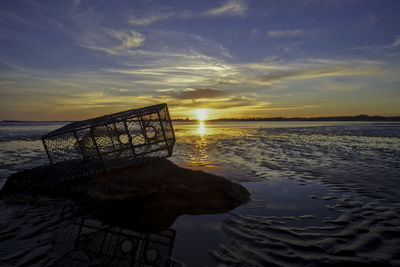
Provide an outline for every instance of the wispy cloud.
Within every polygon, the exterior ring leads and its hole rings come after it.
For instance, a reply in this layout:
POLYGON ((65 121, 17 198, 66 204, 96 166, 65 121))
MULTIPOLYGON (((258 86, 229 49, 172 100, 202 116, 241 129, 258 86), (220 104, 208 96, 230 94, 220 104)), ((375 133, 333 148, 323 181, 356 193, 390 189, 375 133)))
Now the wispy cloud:
POLYGON ((130 49, 140 47, 144 43, 146 39, 143 34, 140 33, 133 30, 127 30, 125 29, 121 30, 107 29, 102 30, 104 31, 90 32, 86 33, 84 38, 78 44, 81 46, 94 50, 102 51, 112 55, 116 55, 120 53, 120 52, 129 51, 130 49))
POLYGON ((223 95, 226 93, 225 91, 213 88, 189 88, 189 89, 175 93, 170 94, 174 97, 174 98, 183 100, 184 99, 189 99, 196 100, 194 99, 213 98, 218 97, 223 95))
POLYGON ((208 10, 204 12, 203 13, 204 16, 220 16, 229 15, 234 16, 245 17, 248 6, 246 1, 242 0, 228 0, 219 7, 208 10))
POLYGON ((349 73, 345 72, 341 68, 337 67, 326 67, 322 69, 318 68, 319 69, 298 69, 283 71, 270 72, 270 73, 257 77, 254 81, 256 83, 263 84, 261 83, 269 84, 273 82, 276 82, 289 79, 296 79, 301 80, 308 79, 312 79, 320 77, 335 76, 341 76, 350 75, 349 73))
POLYGON ((396 36, 394 41, 390 44, 384 47, 387 48, 395 48, 400 47, 400 36, 396 36))
POLYGON ((122 42, 121 43, 120 45, 114 47, 114 49, 119 50, 128 49, 141 46, 144 41, 145 41, 145 37, 140 33, 133 30, 106 30, 107 33, 118 40, 122 42))
POLYGON ((156 11, 158 12, 145 14, 145 15, 138 17, 140 16, 131 16, 128 21, 131 24, 137 26, 142 26, 149 25, 158 21, 164 20, 172 17, 176 15, 176 13, 174 12, 165 12, 165 13, 156 11))
POLYGON ((296 61, 291 63, 273 62, 244 65, 240 67, 242 76, 246 79, 249 84, 259 84, 272 85, 286 80, 307 80, 327 77, 370 76, 380 74, 383 72, 382 67, 382 63, 377 61, 357 60, 348 60, 316 59, 310 59, 308 60, 296 61))
POLYGON ((349 49, 350 50, 361 50, 367 52, 380 53, 389 51, 395 49, 400 48, 400 35, 398 35, 394 37, 394 41, 391 42, 391 43, 384 45, 370 45, 358 47, 354 47, 349 49))
POLYGON ((163 20, 172 19, 180 19, 185 20, 193 18, 207 16, 205 17, 230 16, 234 16, 245 17, 248 6, 246 0, 227 0, 220 6, 215 8, 209 9, 203 12, 196 12, 192 10, 183 10, 177 11, 170 8, 164 8, 164 10, 159 10, 148 12, 142 15, 130 15, 127 22, 135 26, 146 26, 163 20))
MULTIPOLYGON (((291 103, 282 97, 282 92, 296 95, 300 85, 314 87, 323 82, 329 82, 329 86, 322 83, 321 91, 343 90, 347 91, 369 77, 376 77, 382 74, 381 62, 371 61, 349 60, 315 59, 289 62, 274 61, 243 64, 237 64, 220 61, 204 56, 201 60, 188 54, 180 56, 176 53, 171 56, 159 54, 153 58, 155 64, 140 65, 133 69, 133 64, 117 70, 113 68, 93 73, 72 73, 65 77, 55 77, 51 80, 45 79, 30 81, 29 88, 48 96, 53 92, 52 88, 58 88, 58 92, 65 94, 41 99, 33 100, 51 108, 55 118, 66 118, 64 114, 68 113, 68 119, 77 118, 84 112, 86 117, 95 116, 130 108, 153 104, 157 102, 168 102, 174 117, 186 117, 189 110, 196 108, 207 108, 214 109, 215 116, 232 116, 225 110, 232 110, 236 116, 248 116, 248 114, 259 114, 264 116, 268 112, 291 111, 317 109, 319 104, 312 100, 299 101, 298 105, 291 103), (358 75, 366 78, 357 78, 358 82, 349 84, 344 88, 341 82, 344 76, 353 78, 358 75), (233 76, 234 82, 225 84, 218 81, 230 80, 233 76), (335 78, 340 78, 339 84, 335 83, 335 78)), ((15 96, 15 103, 25 96, 15 96)), ((25 95, 31 95, 32 91, 26 91, 25 95)), ((363 90, 362 86, 356 90, 363 90)), ((128 56, 128 61, 133 59, 128 56)), ((35 106, 33 110, 39 108, 35 106)))
POLYGON ((267 36, 271 38, 275 38, 290 37, 294 37, 307 36, 312 34, 312 32, 310 31, 300 29, 296 29, 294 30, 272 30, 267 32, 267 36))
MULTIPOLYGON (((170 99, 169 104, 173 107, 177 106, 178 107, 186 109, 191 108, 189 109, 198 108, 209 108, 216 110, 217 113, 219 110, 234 109, 235 111, 240 113, 240 109, 251 110, 264 110, 269 104, 269 103, 256 98, 252 98, 243 96, 228 96, 223 98, 218 98, 206 99, 194 101, 178 100, 170 99)), ((221 115, 226 117, 228 115, 220 111, 222 114, 221 115)), ((187 111, 185 115, 186 117, 187 111)))

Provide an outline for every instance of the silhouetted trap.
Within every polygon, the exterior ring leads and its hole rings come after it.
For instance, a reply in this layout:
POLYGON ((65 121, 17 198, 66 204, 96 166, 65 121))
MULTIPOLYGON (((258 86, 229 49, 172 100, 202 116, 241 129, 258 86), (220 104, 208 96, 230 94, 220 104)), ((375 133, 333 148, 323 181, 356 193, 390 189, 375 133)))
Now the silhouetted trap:
POLYGON ((170 259, 175 238, 175 231, 171 229, 165 230, 158 234, 137 232, 130 230, 114 226, 104 225, 99 221, 87 218, 81 218, 70 227, 60 232, 56 238, 54 243, 54 247, 57 252, 62 254, 55 263, 56 266, 124 266, 168 266, 172 265, 170 259))
POLYGON ((89 175, 105 171, 142 163, 155 159, 164 158, 172 155, 175 137, 166 103, 152 106, 130 110, 82 121, 71 123, 63 127, 48 133, 41 138, 51 164, 60 180, 65 180, 77 177, 89 175))

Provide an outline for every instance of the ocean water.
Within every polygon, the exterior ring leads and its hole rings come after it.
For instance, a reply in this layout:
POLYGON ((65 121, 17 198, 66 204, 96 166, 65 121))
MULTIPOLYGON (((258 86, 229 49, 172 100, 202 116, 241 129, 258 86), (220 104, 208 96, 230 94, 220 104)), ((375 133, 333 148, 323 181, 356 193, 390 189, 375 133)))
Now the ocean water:
MULTIPOLYGON (((252 194, 251 201, 226 214, 193 216, 187 215, 180 216, 171 227, 177 233, 171 254, 177 265, 198 266, 232 265, 241 266, 274 266, 362 264, 400 265, 400 123, 320 122, 207 122, 199 124, 173 123, 177 140, 171 160, 180 166, 204 171, 223 176, 246 187, 252 194)), ((61 209, 57 200, 41 200, 39 205, 24 204, 4 201, 0 207, 0 264, 22 265, 28 262, 48 266, 52 261, 48 253, 53 235, 66 223, 55 215, 61 209)), ((40 140, 42 135, 66 123, 17 123, 1 122, 0 127, 0 187, 9 175, 22 169, 31 168, 48 162, 40 140)), ((63 216, 74 211, 63 211, 63 216)))

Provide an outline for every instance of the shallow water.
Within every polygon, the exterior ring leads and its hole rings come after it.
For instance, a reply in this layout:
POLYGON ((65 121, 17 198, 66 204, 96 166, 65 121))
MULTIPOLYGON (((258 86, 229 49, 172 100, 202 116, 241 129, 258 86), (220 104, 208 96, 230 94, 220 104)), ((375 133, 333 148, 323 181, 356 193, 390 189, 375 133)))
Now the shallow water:
MULTIPOLYGON (((332 265, 350 263, 399 265, 400 255, 400 123, 315 122, 224 122, 200 124, 173 123, 177 140, 171 160, 183 167, 198 169, 224 176, 231 180, 241 183, 252 192, 252 201, 226 214, 194 216, 185 215, 178 218, 172 227, 177 232, 172 255, 178 262, 193 266, 210 266, 219 264, 256 266, 261 265, 284 266, 313 264, 318 265, 332 265)), ((45 212, 38 206, 28 213, 29 204, 19 204, 1 203, 0 263, 21 264, 25 262, 51 264, 51 257, 47 256, 49 236, 38 246, 36 242, 43 239, 43 230, 48 220, 44 217, 60 213, 56 200, 44 200, 54 205, 54 212, 45 212), (23 262, 13 254, 26 255, 23 262), (10 222, 9 217, 14 225, 3 228, 10 222), (27 251, 36 251, 32 255, 27 251)), ((0 123, 0 187, 8 175, 21 169, 47 163, 47 158, 41 145, 40 136, 53 129, 60 127, 63 123, 0 123)), ((63 221, 51 222, 49 229, 53 234, 62 228, 63 221)))

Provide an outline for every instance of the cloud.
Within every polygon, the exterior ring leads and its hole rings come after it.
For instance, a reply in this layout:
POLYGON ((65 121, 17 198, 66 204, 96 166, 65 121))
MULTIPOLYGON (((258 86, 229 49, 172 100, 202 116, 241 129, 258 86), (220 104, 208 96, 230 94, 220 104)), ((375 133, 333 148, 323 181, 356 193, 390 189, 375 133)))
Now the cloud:
POLYGON ((296 30, 276 30, 268 31, 267 36, 271 38, 292 37, 296 37, 309 35, 312 33, 309 31, 298 29, 294 29, 296 30))
POLYGON ((389 50, 395 49, 399 47, 400 47, 400 35, 396 35, 398 36, 395 36, 395 40, 391 43, 386 45, 374 46, 367 46, 355 47, 348 49, 351 50, 359 50, 369 52, 373 52, 377 53, 381 52, 385 52, 389 50))
POLYGON ((366 76, 371 75, 375 75, 383 71, 381 68, 382 63, 377 61, 359 60, 347 60, 315 59, 311 59, 307 60, 297 61, 291 63, 273 62, 255 64, 251 64, 240 66, 242 75, 246 81, 251 84, 259 84, 269 85, 280 82, 284 80, 302 80, 326 77, 366 76))
POLYGON ((246 16, 246 12, 248 7, 246 1, 242 0, 227 0, 222 6, 212 9, 208 10, 204 12, 203 13, 204 16, 217 16, 230 15, 234 16, 245 17, 246 16))
MULTIPOLYGON (((87 116, 122 109, 124 104, 141 106, 160 101, 175 103, 176 110, 186 112, 194 107, 231 108, 234 112, 242 110, 244 115, 251 114, 250 110, 278 110, 310 107, 321 99, 334 102, 338 100, 332 90, 350 91, 349 100, 356 101, 363 90, 369 90, 366 95, 379 94, 382 87, 385 95, 395 95, 398 82, 398 58, 392 58, 382 65, 378 65, 359 60, 363 54, 332 54, 330 48, 316 54, 334 58, 349 57, 342 61, 306 59, 310 46, 298 53, 280 54, 282 49, 288 49, 301 40, 293 39, 283 44, 272 42, 284 38, 324 34, 323 30, 315 30, 296 25, 264 28, 267 25, 251 25, 247 28, 256 37, 252 42, 259 42, 259 37, 270 40, 259 54, 246 50, 246 55, 237 49, 237 35, 223 40, 215 37, 200 29, 196 32, 171 29, 184 19, 195 18, 194 25, 211 17, 230 16, 243 17, 250 16, 250 1, 217 0, 214 5, 186 11, 179 7, 160 7, 161 3, 155 5, 157 9, 147 6, 140 12, 140 5, 135 5, 135 13, 125 10, 102 13, 99 8, 83 0, 74 2, 79 8, 62 13, 45 9, 40 12, 22 12, 27 15, 0 12, 11 25, 1 30, 11 33, 16 32, 15 37, 31 39, 47 51, 57 42, 63 40, 61 46, 54 46, 58 54, 52 54, 37 66, 32 63, 4 53, 2 60, 9 60, 19 67, 0 66, 2 73, 0 77, 1 96, 0 106, 6 103, 22 109, 24 105, 17 103, 31 103, 33 97, 38 109, 56 109, 59 118, 66 118, 69 109, 76 110, 76 119, 87 111, 87 116), (57 29, 56 24, 51 24, 45 17, 56 19, 65 26, 65 31, 55 31, 56 35, 49 35, 54 42, 47 42, 37 30, 47 26, 51 30, 57 29), (90 51, 74 46, 73 43, 102 52, 90 51), (174 21, 166 27, 158 27, 168 20, 174 21), (65 63, 55 68, 53 64, 61 61, 65 63), (68 54, 76 55, 69 60, 68 54), (119 18, 113 14, 123 14, 119 18), (56 91, 60 95, 53 96, 56 91), (100 109, 92 109, 94 105, 100 109)), ((390 39, 381 39, 378 48, 387 54, 399 52, 400 38, 395 32, 390 39)), ((375 16, 365 14, 366 24, 378 23, 375 16)), ((382 57, 374 56, 365 58, 378 58, 384 62, 382 57)), ((31 60, 41 56, 32 54, 31 60)), ((2 38, 9 40, 9 35, 2 38)), ((259 10, 264 15, 265 10, 259 10)))
POLYGON ((119 30, 121 31, 113 30, 106 30, 107 33, 111 36, 122 42, 120 46, 115 46, 114 49, 119 50, 121 50, 133 48, 141 46, 144 41, 145 41, 145 37, 140 33, 133 30, 127 31, 129 30, 119 30))
MULTIPOLYGON (((217 98, 207 99, 203 101, 201 100, 194 101, 180 100, 169 100, 168 105, 172 107, 177 107, 186 109, 189 108, 191 109, 196 108, 205 108, 218 110, 225 109, 230 109, 232 108, 237 110, 240 109, 254 110, 261 109, 265 109, 269 104, 269 103, 256 98, 251 98, 243 96, 229 96, 222 98, 217 98)), ((223 116, 226 117, 230 115, 224 114, 223 116)))
POLYGON ((386 48, 395 48, 400 46, 400 36, 396 36, 396 38, 394 42, 387 46, 384 47, 386 48))
POLYGON ((326 76, 333 76, 338 74, 341 70, 340 68, 334 67, 326 67, 328 68, 320 69, 321 68, 315 69, 299 69, 283 71, 278 71, 269 73, 261 76, 257 78, 257 82, 258 81, 262 83, 268 83, 285 79, 307 79, 326 76))
POLYGON ((142 34, 133 30, 124 30, 104 29, 105 35, 101 32, 91 32, 85 35, 85 39, 81 41, 78 45, 94 50, 102 51, 112 55, 117 55, 121 52, 130 50, 130 49, 139 47, 143 44, 146 39, 142 34), (120 44, 115 45, 116 41, 120 44), (112 37, 112 39, 109 38, 112 37))
POLYGON ((266 110, 283 110, 300 109, 306 109, 315 108, 319 106, 320 105, 271 105, 264 108, 266 110))
POLYGON ((225 94, 226 92, 222 90, 211 88, 191 88, 191 89, 172 94, 172 96, 176 98, 177 99, 183 100, 188 99, 194 99, 213 98, 221 96, 225 94))
POLYGON ((234 16, 245 17, 246 15, 247 5, 246 0, 228 0, 219 7, 207 10, 201 13, 198 13, 191 10, 171 11, 160 11, 150 12, 141 16, 133 15, 129 17, 128 22, 129 23, 135 26, 146 26, 154 23, 160 21, 172 18, 177 19, 189 19, 197 17, 206 16, 234 16))
POLYGON ((158 21, 167 19, 175 15, 177 15, 173 12, 169 12, 165 13, 159 12, 155 12, 157 13, 150 13, 145 15, 141 17, 131 16, 129 20, 127 21, 131 24, 137 26, 143 26, 148 25, 154 23, 158 21))

